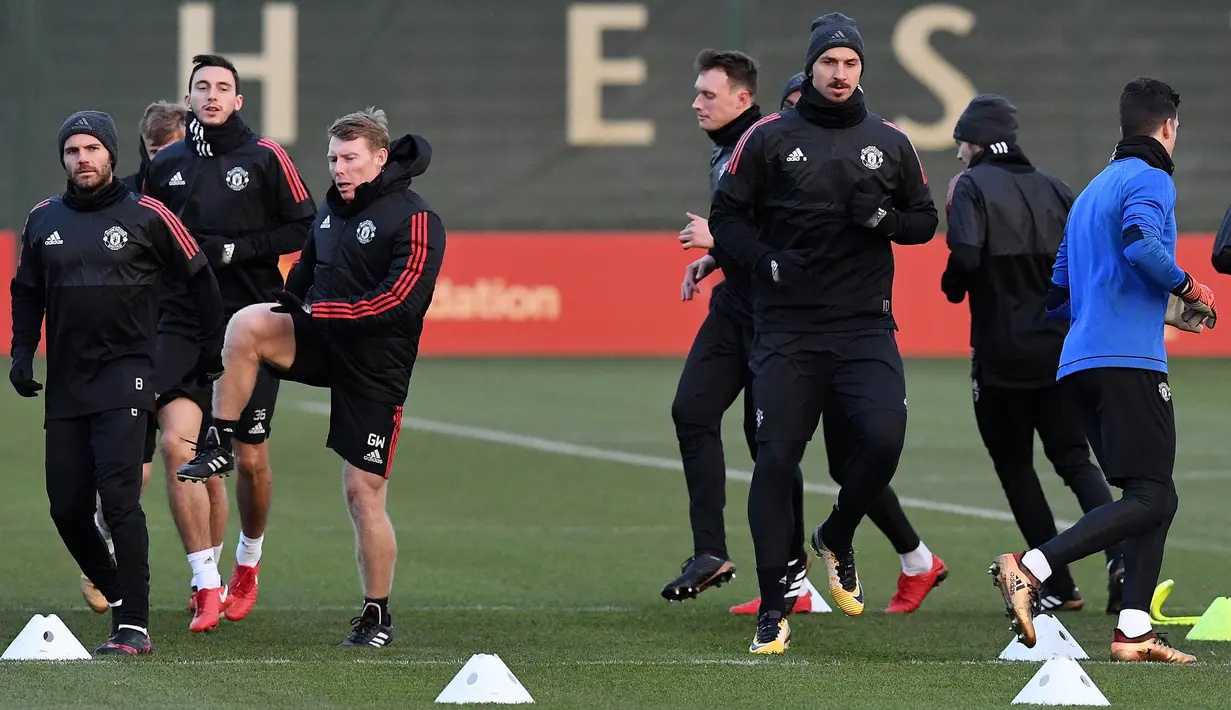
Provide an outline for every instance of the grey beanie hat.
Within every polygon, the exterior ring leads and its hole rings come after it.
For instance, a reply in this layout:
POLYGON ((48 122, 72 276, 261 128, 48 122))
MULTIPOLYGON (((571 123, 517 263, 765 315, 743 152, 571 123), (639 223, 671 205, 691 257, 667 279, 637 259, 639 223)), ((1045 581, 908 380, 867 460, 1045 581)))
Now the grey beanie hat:
POLYGON ((997 94, 982 94, 972 99, 957 121, 954 131, 954 139, 981 146, 987 146, 998 142, 1017 143, 1017 108, 1004 96, 997 94))
POLYGON ((58 147, 62 168, 64 164, 64 146, 70 136, 77 134, 86 134, 97 138, 108 151, 111 158, 111 166, 113 170, 118 162, 118 138, 115 124, 111 116, 105 112, 86 110, 76 112, 69 116, 61 127, 58 136, 58 147))
POLYGON ((780 100, 780 106, 793 91, 802 91, 804 83, 808 80, 804 72, 799 72, 791 77, 784 86, 780 100))
POLYGON ((846 47, 854 50, 858 55, 862 63, 864 59, 864 50, 863 41, 854 20, 840 12, 832 12, 815 19, 811 26, 811 32, 804 70, 805 75, 811 76, 813 63, 827 50, 837 47, 846 47))

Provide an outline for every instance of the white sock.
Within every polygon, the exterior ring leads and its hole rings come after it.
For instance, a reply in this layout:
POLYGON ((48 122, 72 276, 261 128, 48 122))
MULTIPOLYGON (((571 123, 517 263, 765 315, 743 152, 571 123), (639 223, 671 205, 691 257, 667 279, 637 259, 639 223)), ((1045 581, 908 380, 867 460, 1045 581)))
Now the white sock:
POLYGON ((215 563, 220 566, 221 564, 221 556, 225 543, 222 543, 217 546, 212 548, 214 553, 215 563))
POLYGON ((1148 612, 1134 609, 1122 609, 1119 614, 1117 627, 1127 638, 1134 638, 1142 636, 1152 631, 1151 617, 1148 612))
POLYGON ((136 626, 134 625, 122 624, 117 626, 117 629, 130 629, 138 631, 142 633, 143 635, 148 636, 148 630, 145 628, 136 626))
POLYGON ((902 572, 908 576, 914 576, 927 573, 931 571, 933 564, 933 555, 929 548, 921 541, 916 549, 903 555, 899 555, 901 562, 902 572))
POLYGON ((257 565, 260 561, 261 557, 263 540, 263 535, 255 539, 251 539, 244 535, 241 530, 240 540, 236 550, 236 563, 240 565, 252 567, 257 565))
POLYGON ((1049 563, 1043 554, 1037 549, 1032 549, 1024 554, 1021 560, 1023 566, 1038 580, 1040 584, 1046 581, 1050 576, 1052 571, 1049 563))
POLYGON ((211 589, 221 587, 221 580, 216 560, 211 547, 200 551, 188 554, 187 558, 193 572, 192 584, 197 590, 204 589, 211 589))

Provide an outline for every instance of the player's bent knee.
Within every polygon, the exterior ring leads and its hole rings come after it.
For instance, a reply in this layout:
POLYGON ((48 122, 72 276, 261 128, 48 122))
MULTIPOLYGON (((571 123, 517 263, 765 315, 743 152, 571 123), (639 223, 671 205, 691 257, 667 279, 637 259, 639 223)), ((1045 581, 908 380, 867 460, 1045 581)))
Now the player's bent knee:
POLYGON ((253 445, 235 441, 234 446, 237 469, 240 475, 255 478, 267 478, 272 474, 269 462, 267 445, 253 445))
POLYGON ((872 410, 857 414, 852 420, 852 428, 856 440, 860 445, 880 454, 895 457, 899 456, 904 447, 906 428, 906 417, 905 413, 889 410, 872 410))
POLYGON ((755 462, 756 470, 785 475, 792 475, 802 458, 805 447, 805 442, 786 440, 759 441, 755 462))

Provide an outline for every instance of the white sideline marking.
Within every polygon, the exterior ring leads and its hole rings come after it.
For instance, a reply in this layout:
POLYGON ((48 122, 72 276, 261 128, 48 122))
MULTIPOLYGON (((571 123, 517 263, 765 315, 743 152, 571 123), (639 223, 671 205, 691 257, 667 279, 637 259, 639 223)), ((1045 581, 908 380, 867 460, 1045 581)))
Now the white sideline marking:
MULTIPOLYGON (((635 659, 611 659, 556 661, 522 661, 515 664, 520 667, 571 667, 600 666, 654 667, 703 666, 779 667, 834 666, 899 666, 905 665, 951 667, 958 666, 998 666, 1021 667, 1021 662, 994 660, 933 660, 909 659, 900 661, 830 660, 815 660, 788 658, 757 659, 694 658, 657 660, 635 659)), ((398 659, 364 658, 291 659, 283 658, 167 660, 152 657, 140 663, 144 665, 199 666, 326 665, 366 665, 416 667, 449 666, 461 667, 468 659, 398 659)), ((1085 660, 1081 665, 1114 665, 1113 661, 1085 660)), ((1220 661, 1210 662, 1201 660, 1203 666, 1231 666, 1231 662, 1220 661)), ((1168 664, 1139 664, 1140 668, 1167 668, 1168 664)), ((36 661, 40 666, 58 662, 36 661)), ((79 660, 65 664, 81 664, 79 660)))
MULTIPOLYGON (((683 471, 680 460, 592 447, 485 428, 468 426, 412 417, 403 417, 402 428, 513 446, 543 452, 673 471, 683 471)), ((1012 523, 1016 522, 1010 512, 908 497, 899 497, 900 504, 904 507, 952 514, 981 519, 1012 523)), ((296 402, 294 408, 307 413, 329 415, 329 404, 319 402, 296 402)), ((811 493, 837 495, 840 489, 833 485, 805 482, 804 490, 811 493)), ((727 479, 748 483, 753 479, 750 471, 728 468, 727 479)), ((1072 525, 1072 521, 1056 520, 1058 528, 1066 528, 1072 525)))

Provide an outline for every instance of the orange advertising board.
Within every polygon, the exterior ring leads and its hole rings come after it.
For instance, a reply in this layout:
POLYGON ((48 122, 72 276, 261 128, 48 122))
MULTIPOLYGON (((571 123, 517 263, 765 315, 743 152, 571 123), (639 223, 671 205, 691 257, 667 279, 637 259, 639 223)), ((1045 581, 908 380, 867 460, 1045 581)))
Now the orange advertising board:
MULTIPOLYGON (((702 283, 703 293, 690 303, 679 300, 684 267, 701 253, 681 250, 673 232, 602 232, 572 233, 450 232, 444 264, 422 338, 421 353, 428 356, 684 356, 708 308, 708 295, 719 280, 717 274, 702 283)), ((898 341, 904 356, 968 356, 969 306, 949 304, 938 286, 948 253, 941 233, 928 245, 895 248, 896 266, 894 309, 899 326, 898 341)), ((1168 352, 1173 356, 1231 356, 1231 323, 1198 335, 1167 329, 1168 352)), ((1231 279, 1215 273, 1210 263, 1213 235, 1186 235, 1179 241, 1178 262, 1217 292, 1231 288, 1231 279)), ((0 279, 7 284, 15 269, 16 243, 12 232, 0 232, 0 279)), ((6 350, 12 333, 8 287, 1 289, 0 331, 6 350)), ((296 257, 290 254, 282 260, 285 271, 296 257)))

